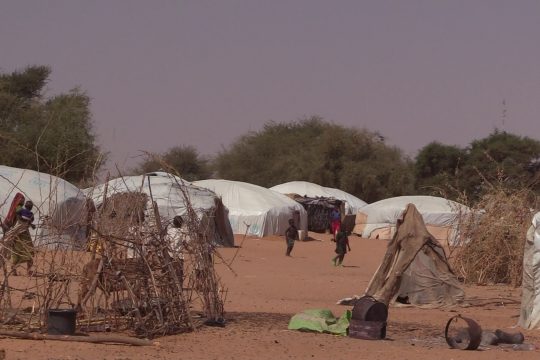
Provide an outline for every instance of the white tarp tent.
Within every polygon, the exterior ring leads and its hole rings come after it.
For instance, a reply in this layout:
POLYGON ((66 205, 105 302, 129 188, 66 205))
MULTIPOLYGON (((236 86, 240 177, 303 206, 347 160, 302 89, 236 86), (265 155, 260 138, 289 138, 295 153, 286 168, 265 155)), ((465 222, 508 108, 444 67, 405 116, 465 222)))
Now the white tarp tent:
POLYGON ((450 200, 439 197, 429 196, 402 196, 382 200, 365 206, 357 213, 353 233, 357 234, 363 237, 370 238, 390 239, 394 236, 396 222, 402 215, 408 204, 414 204, 422 216, 428 230, 435 238, 443 243, 453 244, 458 236, 458 228, 463 215, 470 214, 470 209, 466 206, 450 200))
POLYGON ((245 234, 249 224, 248 234, 261 237, 269 235, 283 235, 288 226, 288 220, 293 218, 295 210, 299 216, 299 230, 307 230, 307 214, 304 208, 298 203, 284 195, 274 191, 255 185, 242 182, 223 180, 210 180, 204 180, 193 182, 198 186, 207 188, 217 193, 222 198, 223 202, 229 211, 229 217, 234 233, 239 234, 245 234))
POLYGON ((368 204, 366 202, 346 192, 339 189, 326 187, 316 184, 304 181, 292 181, 271 187, 270 189, 285 194, 296 194, 307 197, 331 197, 345 202, 345 210, 346 214, 354 215, 363 207, 368 204))
POLYGON ((524 250, 523 269, 522 293, 521 312, 520 310, 519 326, 528 329, 540 328, 540 211, 533 216, 532 224, 528 231, 524 250))
POLYGON ((18 192, 24 195, 26 200, 31 200, 34 204, 33 213, 34 211, 36 230, 29 229, 36 243, 36 234, 42 235, 46 232, 43 226, 45 219, 54 217, 57 222, 54 225, 61 229, 66 229, 74 224, 70 223, 74 216, 84 211, 85 198, 83 193, 80 189, 68 182, 58 177, 44 173, 26 169, 21 169, 0 165, 0 216, 4 219, 8 212, 13 199, 18 192), (58 213, 54 214, 55 210, 65 203, 69 203, 70 214, 58 213))
POLYGON ((143 192, 156 202, 163 225, 170 225, 175 216, 182 216, 187 215, 186 196, 194 210, 201 219, 203 215, 219 216, 221 212, 223 219, 215 218, 216 232, 215 243, 229 247, 234 245, 234 238, 227 217, 226 211, 217 211, 220 201, 214 192, 197 186, 178 177, 164 172, 155 172, 142 175, 121 177, 111 180, 107 183, 83 190, 94 202, 97 208, 101 205, 106 187, 108 197, 114 194, 129 192, 143 192))

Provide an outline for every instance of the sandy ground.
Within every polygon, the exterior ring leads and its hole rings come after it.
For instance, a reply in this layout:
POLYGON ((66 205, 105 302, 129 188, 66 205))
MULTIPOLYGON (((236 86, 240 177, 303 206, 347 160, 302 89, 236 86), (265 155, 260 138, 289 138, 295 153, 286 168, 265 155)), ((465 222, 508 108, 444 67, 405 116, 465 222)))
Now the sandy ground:
MULTIPOLYGON (((444 327, 448 319, 457 314, 473 318, 485 329, 502 329, 512 332, 521 330, 513 327, 517 322, 519 311, 520 290, 505 286, 465 287, 467 302, 472 306, 447 309, 421 309, 413 307, 390 307, 386 340, 378 341, 361 340, 324 334, 308 333, 287 330, 287 324, 292 315, 308 308, 329 308, 338 316, 351 307, 336 305, 338 299, 363 292, 386 251, 386 242, 351 237, 352 252, 347 255, 343 267, 337 268, 331 265, 334 247, 329 235, 310 233, 311 241, 297 242, 292 257, 284 257, 285 245, 283 238, 271 237, 262 239, 237 237, 237 243, 242 247, 219 250, 224 260, 231 263, 230 268, 218 260, 217 269, 224 285, 228 290, 226 304, 227 324, 224 328, 202 327, 191 333, 159 338, 159 346, 146 347, 6 339, 0 339, 0 347, 6 350, 6 359, 233 359, 241 360, 254 359, 486 359, 539 359, 540 350, 526 352, 497 347, 480 351, 465 351, 449 349, 444 340, 444 327)), ((523 331, 527 342, 540 345, 540 331, 523 331)))

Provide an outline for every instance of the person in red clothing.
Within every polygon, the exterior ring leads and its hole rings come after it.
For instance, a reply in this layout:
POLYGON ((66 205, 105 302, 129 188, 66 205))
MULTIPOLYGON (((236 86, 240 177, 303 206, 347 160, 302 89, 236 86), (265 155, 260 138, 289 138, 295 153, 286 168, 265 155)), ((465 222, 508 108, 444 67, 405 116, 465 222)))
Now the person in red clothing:
POLYGON ((336 241, 336 236, 339 231, 340 231, 341 227, 341 213, 339 207, 339 205, 335 205, 334 209, 331 211, 330 216, 330 223, 331 227, 332 235, 333 236, 332 241, 336 241))
POLYGON ((22 209, 25 203, 25 197, 20 193, 16 193, 16 194, 12 201, 11 205, 4 221, 0 221, 0 225, 4 233, 8 233, 6 232, 16 224, 17 216, 16 211, 22 209))
POLYGON ((34 215, 32 211, 33 207, 33 202, 29 200, 25 202, 24 206, 19 206, 16 212, 17 220, 16 224, 12 229, 14 238, 12 246, 12 260, 13 264, 12 269, 12 274, 17 275, 16 266, 22 263, 26 263, 27 267, 27 273, 30 277, 34 273, 32 269, 33 265, 34 248, 32 238, 28 228, 36 229, 36 227, 33 223, 34 219, 34 215))

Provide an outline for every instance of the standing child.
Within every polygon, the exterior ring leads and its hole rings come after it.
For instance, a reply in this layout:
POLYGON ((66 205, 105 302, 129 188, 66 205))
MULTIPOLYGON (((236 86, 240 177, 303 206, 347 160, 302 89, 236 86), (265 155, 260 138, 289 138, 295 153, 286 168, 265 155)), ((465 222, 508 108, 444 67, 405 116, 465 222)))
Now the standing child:
POLYGON ((350 251, 351 251, 346 231, 342 230, 341 230, 337 233, 336 240, 336 247, 335 251, 337 255, 333 258, 332 262, 333 262, 334 266, 342 266, 345 254, 347 253, 347 248, 349 252, 350 251))
POLYGON ((293 249, 295 240, 298 240, 298 230, 294 224, 294 220, 293 219, 289 219, 289 226, 285 232, 285 237, 287 246, 286 255, 286 256, 290 256, 292 249, 293 249))

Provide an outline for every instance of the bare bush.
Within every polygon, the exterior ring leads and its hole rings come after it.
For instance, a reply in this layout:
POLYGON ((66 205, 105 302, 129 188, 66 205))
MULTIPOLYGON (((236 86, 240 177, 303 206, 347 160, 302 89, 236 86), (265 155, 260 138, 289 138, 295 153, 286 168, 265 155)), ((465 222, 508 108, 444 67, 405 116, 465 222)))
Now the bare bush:
POLYGON ((451 261, 455 272, 467 283, 482 284, 480 285, 503 283, 517 286, 521 284, 523 264, 523 255, 525 235, 530 224, 531 210, 535 205, 535 196, 528 188, 518 189, 506 189, 499 184, 490 187, 478 201, 471 206, 472 212, 467 216, 463 217, 460 227, 461 236, 459 242, 454 245, 451 250, 451 261))

